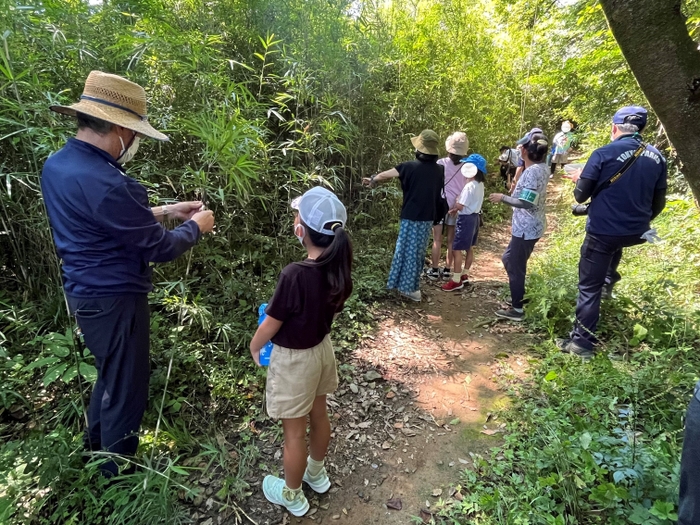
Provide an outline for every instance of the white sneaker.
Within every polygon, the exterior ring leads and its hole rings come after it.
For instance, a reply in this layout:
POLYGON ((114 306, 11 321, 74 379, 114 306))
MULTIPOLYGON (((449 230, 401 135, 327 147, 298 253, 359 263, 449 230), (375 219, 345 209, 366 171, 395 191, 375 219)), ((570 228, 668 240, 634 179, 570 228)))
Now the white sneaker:
POLYGON ((311 476, 308 471, 308 466, 304 473, 303 478, 303 482, 306 482, 312 490, 319 494, 323 494, 327 492, 330 488, 331 484, 328 476, 325 467, 322 468, 316 476, 311 476))
POLYGON ((421 300, 421 292, 422 291, 419 290, 412 292, 400 292, 401 295, 415 302, 420 302, 421 300))
POLYGON ((290 513, 297 517, 304 516, 309 509, 309 504, 305 496, 301 490, 295 494, 286 487, 284 480, 275 476, 268 475, 264 478, 262 487, 265 497, 271 502, 275 504, 284 506, 290 513))

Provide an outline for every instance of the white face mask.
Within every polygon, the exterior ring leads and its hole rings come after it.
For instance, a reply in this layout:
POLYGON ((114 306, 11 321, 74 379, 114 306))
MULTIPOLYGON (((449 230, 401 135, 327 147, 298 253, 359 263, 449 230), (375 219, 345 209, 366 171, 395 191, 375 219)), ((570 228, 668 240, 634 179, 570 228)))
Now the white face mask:
POLYGON ((122 148, 119 156, 116 161, 120 164, 124 164, 129 161, 134 157, 138 150, 140 141, 140 136, 136 135, 133 140, 129 148, 127 150, 120 135, 119 138, 122 148))
POLYGON ((303 247, 303 242, 305 235, 305 229, 303 225, 299 224, 297 224, 294 228, 294 233, 297 238, 302 245, 303 247), (301 235, 297 234, 297 228, 301 228, 302 229, 302 233, 301 235))

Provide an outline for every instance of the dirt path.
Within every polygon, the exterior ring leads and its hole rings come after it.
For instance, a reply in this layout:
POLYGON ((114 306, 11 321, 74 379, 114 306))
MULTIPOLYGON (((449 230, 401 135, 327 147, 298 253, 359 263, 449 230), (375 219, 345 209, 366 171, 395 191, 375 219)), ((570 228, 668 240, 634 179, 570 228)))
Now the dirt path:
MULTIPOLYGON (((459 292, 445 293, 438 288, 441 283, 422 282, 423 302, 419 304, 391 301, 378 314, 378 326, 340 367, 341 385, 335 395, 328 398, 333 425, 333 437, 327 465, 333 484, 330 493, 320 497, 304 487, 312 508, 304 519, 288 515, 262 499, 258 481, 248 507, 249 515, 261 525, 301 523, 310 520, 320 523, 385 524, 407 524, 420 515, 426 524, 442 501, 455 497, 461 471, 472 463, 470 453, 480 453, 499 443, 500 424, 491 412, 507 403, 498 386, 498 375, 523 372, 527 361, 517 353, 527 346, 530 337, 519 327, 507 322, 494 322, 493 311, 499 307, 499 295, 507 279, 500 260, 509 236, 509 224, 485 228, 472 273, 472 285, 459 292)), ((279 452, 275 451, 274 463, 279 464, 279 452)))

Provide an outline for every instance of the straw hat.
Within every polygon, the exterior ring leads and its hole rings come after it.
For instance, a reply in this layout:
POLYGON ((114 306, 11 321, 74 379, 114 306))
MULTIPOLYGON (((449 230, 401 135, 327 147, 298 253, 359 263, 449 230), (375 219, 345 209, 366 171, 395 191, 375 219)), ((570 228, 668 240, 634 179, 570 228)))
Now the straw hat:
POLYGON ((50 106, 51 111, 75 117, 78 112, 93 117, 124 127, 160 141, 169 141, 168 137, 153 128, 148 122, 146 111, 146 94, 142 87, 122 77, 98 71, 92 71, 87 78, 84 89, 79 102, 70 106, 50 106))
POLYGON ((427 129, 422 131, 418 136, 411 138, 411 142, 417 151, 430 155, 439 155, 438 147, 439 141, 438 134, 431 130, 427 129))
POLYGON ((445 144, 446 152, 457 155, 466 156, 468 151, 469 143, 467 136, 464 132, 458 132, 455 132, 446 139, 445 144))

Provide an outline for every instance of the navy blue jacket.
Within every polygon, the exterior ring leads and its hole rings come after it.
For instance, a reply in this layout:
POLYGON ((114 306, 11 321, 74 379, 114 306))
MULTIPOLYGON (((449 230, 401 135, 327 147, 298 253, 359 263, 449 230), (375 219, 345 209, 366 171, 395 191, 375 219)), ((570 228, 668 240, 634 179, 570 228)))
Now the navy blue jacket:
POLYGON ((145 188, 135 180, 127 176, 122 168, 110 154, 85 142, 71 138, 61 150, 49 157, 42 170, 41 186, 58 254, 62 261, 64 288, 67 294, 76 297, 103 297, 131 293, 148 293, 152 288, 150 262, 166 262, 174 259, 196 244, 200 236, 199 226, 190 219, 173 230, 167 230, 153 217, 145 188))
MULTIPOLYGON (((640 235, 650 229, 650 223, 654 213, 654 202, 655 194, 665 190, 667 186, 667 162, 661 153, 652 146, 648 145, 643 153, 617 181, 602 191, 593 199, 589 208, 586 229, 589 233, 613 236, 623 236, 640 235)), ((632 135, 624 135, 593 152, 581 174, 581 179, 594 181, 596 187, 604 183, 614 176, 639 146, 640 142, 632 135)))

